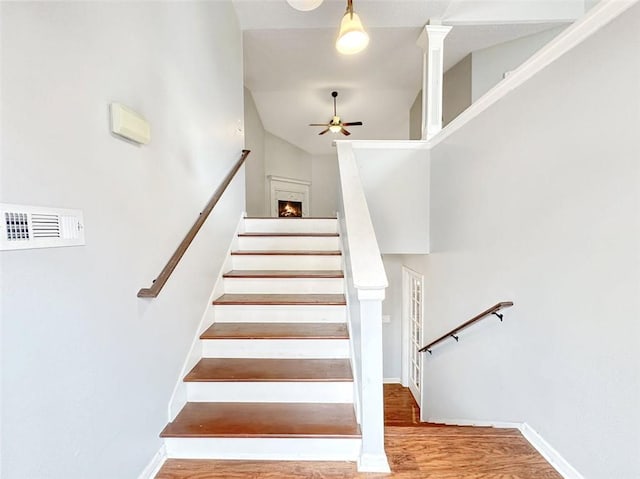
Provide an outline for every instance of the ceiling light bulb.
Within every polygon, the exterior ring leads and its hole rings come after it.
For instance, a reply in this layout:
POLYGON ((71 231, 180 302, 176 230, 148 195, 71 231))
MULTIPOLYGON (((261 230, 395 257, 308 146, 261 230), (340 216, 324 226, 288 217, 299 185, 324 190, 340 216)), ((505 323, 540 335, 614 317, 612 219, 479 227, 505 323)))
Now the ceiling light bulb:
POLYGON ((341 125, 331 125, 330 124, 329 129, 332 133, 336 133, 340 132, 342 128, 341 125))
POLYGON ((309 11, 313 10, 317 8, 322 4, 323 0, 287 0, 287 3, 293 8, 300 11, 309 11))
POLYGON ((365 31, 358 15, 348 11, 344 16, 341 22, 340 30, 336 44, 336 48, 340 53, 349 55, 357 53, 365 49, 369 42, 369 36, 365 31))

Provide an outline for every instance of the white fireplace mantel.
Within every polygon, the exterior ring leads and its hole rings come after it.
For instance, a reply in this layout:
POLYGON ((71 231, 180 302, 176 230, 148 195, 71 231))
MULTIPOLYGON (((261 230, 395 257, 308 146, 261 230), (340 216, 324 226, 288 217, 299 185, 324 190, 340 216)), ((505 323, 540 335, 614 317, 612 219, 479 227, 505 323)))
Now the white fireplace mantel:
POLYGON ((303 180, 271 175, 267 176, 269 185, 270 197, 270 209, 272 217, 278 217, 278 201, 284 200, 302 202, 302 217, 309 216, 310 192, 311 182, 303 180))

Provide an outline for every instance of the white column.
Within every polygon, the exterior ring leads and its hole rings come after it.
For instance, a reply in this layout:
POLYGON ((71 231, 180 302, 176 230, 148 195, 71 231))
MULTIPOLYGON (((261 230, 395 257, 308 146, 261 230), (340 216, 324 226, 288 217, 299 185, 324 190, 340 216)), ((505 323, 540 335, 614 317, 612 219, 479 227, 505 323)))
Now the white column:
POLYGON ((444 40, 452 27, 448 26, 427 24, 416 43, 424 49, 423 74, 422 117, 422 139, 430 139, 442 129, 443 76, 444 40))
POLYGON ((381 303, 384 298, 384 289, 380 290, 359 290, 361 339, 360 347, 362 362, 361 394, 360 399, 361 419, 362 447, 357 469, 361 472, 390 472, 384 446, 384 409, 383 386, 382 337, 382 313, 381 303))

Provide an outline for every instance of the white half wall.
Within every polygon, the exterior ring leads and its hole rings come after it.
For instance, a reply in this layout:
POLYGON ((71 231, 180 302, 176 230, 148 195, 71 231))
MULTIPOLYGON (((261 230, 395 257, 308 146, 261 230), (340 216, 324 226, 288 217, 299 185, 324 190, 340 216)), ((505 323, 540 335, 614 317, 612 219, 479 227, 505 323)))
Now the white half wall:
POLYGON ((429 188, 424 186, 429 184, 429 169, 428 152, 423 143, 404 141, 356 141, 353 148, 363 189, 365 194, 380 251, 385 254, 429 253, 429 188))
POLYGON ((436 346, 424 362, 423 417, 480 418, 498 422, 526 422, 585 478, 640 478, 640 368, 640 259, 640 137, 637 130, 640 124, 640 58, 637 47, 640 39, 640 7, 638 3, 621 16, 438 143, 431 152, 431 255, 404 257, 405 265, 425 274, 425 340, 435 338, 497 302, 511 299, 516 305, 506 311, 503 324, 493 317, 460 334, 460 344, 453 341, 436 346))
POLYGON ((2 2, 0 26, 2 67, 1 118, 2 123, 1 202, 83 209, 87 244, 81 247, 1 252, 2 467, 0 476, 7 479, 105 479, 137 477, 162 446, 158 434, 166 423, 168 402, 245 203, 243 170, 227 191, 157 299, 137 299, 137 290, 150 285, 240 154, 244 140, 236 128, 243 117, 241 34, 231 2, 2 2), (151 123, 151 143, 142 148, 109 135, 109 104, 116 100, 140 112, 151 123))

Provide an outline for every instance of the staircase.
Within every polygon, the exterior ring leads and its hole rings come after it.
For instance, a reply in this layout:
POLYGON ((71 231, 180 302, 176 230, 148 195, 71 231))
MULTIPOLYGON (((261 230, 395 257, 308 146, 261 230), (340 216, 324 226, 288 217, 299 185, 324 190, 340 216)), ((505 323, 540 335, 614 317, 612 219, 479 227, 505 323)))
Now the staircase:
POLYGON ((320 218, 283 219, 275 218, 246 218, 227 263, 232 266, 222 277, 224 293, 213 301, 213 322, 200 336, 202 357, 184 378, 187 403, 162 432, 168 458, 288 460, 357 460, 360 454, 361 436, 354 412, 354 392, 346 314, 345 287, 336 219, 320 218))

